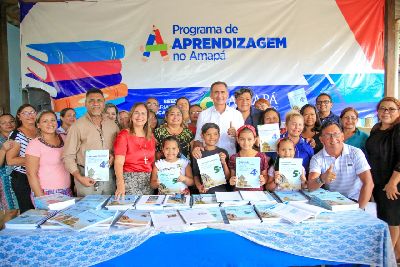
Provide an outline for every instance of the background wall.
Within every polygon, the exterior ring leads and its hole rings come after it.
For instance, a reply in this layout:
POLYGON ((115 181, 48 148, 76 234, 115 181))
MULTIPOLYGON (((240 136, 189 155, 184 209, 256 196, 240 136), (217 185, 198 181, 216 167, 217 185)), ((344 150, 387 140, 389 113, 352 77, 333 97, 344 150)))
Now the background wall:
POLYGON ((18 108, 22 103, 21 77, 21 66, 20 47, 19 42, 20 44, 20 29, 17 27, 8 23, 7 24, 8 59, 9 69, 9 73, 10 95, 10 108, 11 114, 15 115, 18 108))

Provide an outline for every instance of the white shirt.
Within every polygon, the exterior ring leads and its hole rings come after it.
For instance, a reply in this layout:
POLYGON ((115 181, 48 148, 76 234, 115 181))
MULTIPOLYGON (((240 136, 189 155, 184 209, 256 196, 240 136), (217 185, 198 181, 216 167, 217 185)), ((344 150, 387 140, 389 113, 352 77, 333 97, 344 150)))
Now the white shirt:
POLYGON ((332 163, 334 165, 333 172, 336 172, 336 179, 329 184, 325 184, 326 189, 330 191, 336 191, 351 199, 358 200, 362 183, 358 175, 363 172, 371 169, 362 150, 351 145, 343 144, 343 149, 341 155, 337 158, 330 156, 324 148, 311 158, 310 165, 310 172, 314 172, 320 174, 325 173, 332 163))
POLYGON ((226 105, 225 111, 222 114, 217 111, 214 106, 211 107, 201 112, 198 118, 196 131, 195 140, 203 142, 201 135, 201 130, 202 126, 206 123, 213 123, 217 124, 220 128, 220 138, 217 144, 217 146, 226 150, 230 156, 237 153, 235 143, 235 138, 228 135, 227 131, 230 127, 230 123, 236 130, 245 124, 241 113, 237 110, 226 105))

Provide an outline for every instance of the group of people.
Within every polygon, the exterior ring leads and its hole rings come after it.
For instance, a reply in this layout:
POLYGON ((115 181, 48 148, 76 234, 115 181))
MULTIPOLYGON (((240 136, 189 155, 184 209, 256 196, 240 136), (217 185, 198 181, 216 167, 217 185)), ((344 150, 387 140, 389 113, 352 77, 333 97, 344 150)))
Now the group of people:
POLYGON ((372 129, 370 135, 357 129, 358 113, 353 107, 345 108, 339 116, 331 112, 333 104, 330 94, 322 93, 316 98, 316 105, 307 104, 299 110, 292 110, 285 115, 285 128, 281 128, 281 138, 277 144, 277 152, 260 153, 257 126, 264 124, 281 123, 281 115, 264 99, 259 99, 253 106, 253 91, 249 88, 241 88, 234 93, 237 109, 226 105, 229 94, 226 82, 216 82, 211 85, 210 96, 214 105, 204 110, 198 105, 191 105, 187 98, 181 97, 167 109, 163 118, 158 115, 159 104, 156 98, 149 98, 143 103, 135 103, 129 111, 119 111, 114 104, 105 104, 104 94, 98 89, 87 91, 85 105, 88 112, 77 120, 74 109, 65 109, 60 114, 62 124, 57 129, 57 115, 52 111, 37 111, 31 104, 24 104, 18 110, 15 118, 10 114, 0 115, 0 186, 2 210, 9 210, 9 217, 15 216, 17 208, 23 212, 33 207, 33 197, 57 193, 80 196, 91 194, 111 194, 120 197, 126 194, 153 194, 162 191, 158 177, 160 171, 179 168, 180 172, 177 181, 183 184, 182 193, 210 193, 243 189, 236 187, 236 157, 260 157, 260 187, 252 190, 280 190, 278 163, 280 158, 302 158, 303 171, 301 177, 302 187, 312 190, 322 187, 328 190, 337 191, 359 203, 360 208, 365 208, 372 197, 376 203, 378 216, 389 224, 392 240, 397 256, 400 257, 400 123, 400 101, 392 97, 385 97, 377 105, 377 114, 379 121, 372 129), (197 159, 218 153, 227 183, 207 190, 203 185, 197 159), (86 150, 109 150, 109 180, 99 182, 85 175, 85 154, 86 150))

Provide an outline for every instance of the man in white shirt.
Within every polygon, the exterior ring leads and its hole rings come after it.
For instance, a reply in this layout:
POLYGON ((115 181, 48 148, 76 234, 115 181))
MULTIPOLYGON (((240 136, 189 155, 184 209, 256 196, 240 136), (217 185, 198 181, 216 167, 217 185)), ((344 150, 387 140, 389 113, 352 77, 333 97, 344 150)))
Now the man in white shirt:
POLYGON ((308 186, 309 190, 314 190, 320 188, 323 184, 328 191, 336 191, 351 199, 358 201, 360 208, 365 208, 372 195, 372 190, 374 186, 369 165, 363 152, 358 148, 345 144, 343 131, 340 125, 333 121, 328 121, 322 125, 320 139, 324 146, 322 150, 312 157, 310 164, 310 171, 308 181, 308 186))
MULTIPOLYGON (((227 85, 225 82, 218 81, 211 85, 210 93, 210 97, 212 100, 214 105, 201 112, 198 118, 196 130, 195 143, 195 147, 202 147, 203 141, 201 135, 201 128, 206 123, 216 123, 220 128, 220 138, 217 146, 226 150, 230 156, 237 152, 235 144, 236 130, 244 124, 244 121, 241 113, 237 110, 228 106, 226 103, 229 96, 227 85)), ((197 148, 193 153, 194 155, 201 150, 197 148)))

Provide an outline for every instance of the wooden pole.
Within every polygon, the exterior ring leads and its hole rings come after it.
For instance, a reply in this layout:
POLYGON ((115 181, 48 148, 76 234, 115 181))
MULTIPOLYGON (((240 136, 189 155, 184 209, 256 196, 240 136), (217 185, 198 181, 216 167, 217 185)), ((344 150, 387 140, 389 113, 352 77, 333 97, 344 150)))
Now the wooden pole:
POLYGON ((0 112, 10 112, 10 93, 9 78, 8 55, 7 32, 7 24, 6 5, 4 2, 0 2, 0 112))
POLYGON ((384 84, 385 92, 385 96, 397 96, 397 88, 395 88, 395 79, 397 76, 395 75, 397 61, 395 55, 395 45, 397 45, 397 41, 395 39, 396 34, 395 10, 395 0, 386 0, 385 5, 385 47, 384 51, 385 71, 385 79, 384 84))

